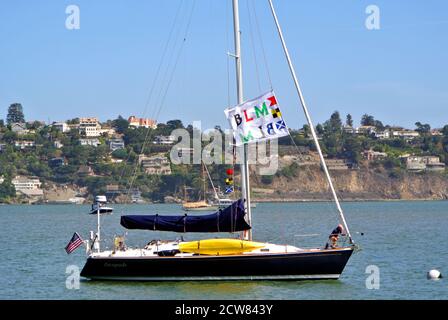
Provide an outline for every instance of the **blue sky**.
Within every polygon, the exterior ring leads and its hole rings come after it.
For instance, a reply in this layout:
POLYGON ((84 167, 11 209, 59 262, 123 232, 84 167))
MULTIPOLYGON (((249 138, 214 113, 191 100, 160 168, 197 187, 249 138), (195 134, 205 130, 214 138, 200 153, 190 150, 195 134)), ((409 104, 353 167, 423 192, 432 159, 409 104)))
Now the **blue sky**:
MULTIPOLYGON (((22 102, 27 120, 57 121, 82 116, 97 116, 102 120, 131 115, 157 117, 159 121, 179 118, 186 123, 202 119, 204 129, 218 124, 227 127, 223 109, 235 102, 234 63, 225 53, 233 50, 231 2, 223 0, 183 0, 155 1, 93 0, 49 1, 1 0, 0 8, 0 118, 5 118, 8 105, 14 102, 22 102), (80 7, 80 30, 65 29, 66 7, 72 3, 80 7), (159 67, 160 71, 148 105, 147 100, 159 67), (159 64, 166 46, 165 60, 159 64), (175 60, 177 65, 170 81, 175 60), (230 81, 226 64, 229 63, 230 81)), ((448 2, 441 0, 416 1, 306 0, 300 1, 276 0, 275 5, 314 123, 325 121, 335 109, 343 115, 351 112, 357 124, 363 113, 371 114, 384 123, 413 127, 417 120, 437 128, 448 123, 448 2), (366 6, 374 4, 380 8, 381 29, 370 31, 365 28, 366 6)), ((305 122, 266 0, 240 0, 245 98, 253 98, 270 89, 270 81, 275 91, 289 127, 297 128, 305 122), (258 29, 262 35, 262 45, 259 39, 258 29), (265 65, 262 47, 267 60, 265 65)))

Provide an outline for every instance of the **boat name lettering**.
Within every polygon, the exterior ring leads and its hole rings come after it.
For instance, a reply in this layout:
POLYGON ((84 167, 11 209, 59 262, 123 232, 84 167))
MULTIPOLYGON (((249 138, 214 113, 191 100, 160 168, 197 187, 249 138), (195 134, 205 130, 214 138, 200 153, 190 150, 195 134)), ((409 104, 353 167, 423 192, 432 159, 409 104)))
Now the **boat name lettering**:
POLYGON ((124 268, 127 267, 126 263, 122 262, 124 263, 112 263, 106 262, 105 264, 104 262, 104 267, 120 268, 124 268))

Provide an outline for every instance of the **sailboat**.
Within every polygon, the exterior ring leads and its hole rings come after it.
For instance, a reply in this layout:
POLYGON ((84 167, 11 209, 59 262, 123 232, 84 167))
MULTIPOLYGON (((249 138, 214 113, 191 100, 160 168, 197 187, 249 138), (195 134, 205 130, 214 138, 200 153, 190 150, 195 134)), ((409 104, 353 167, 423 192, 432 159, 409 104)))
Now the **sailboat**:
MULTIPOLYGON (((212 201, 212 204, 218 208, 221 209, 225 208, 231 205, 235 200, 225 195, 221 192, 218 192, 217 188, 215 187, 209 171, 205 163, 203 165, 207 174, 210 183, 214 193, 214 201, 212 201)), ((252 207, 250 208, 255 208, 257 203, 251 202, 250 206, 252 207)), ((231 192, 233 193, 234 189, 232 187, 231 192)))
MULTIPOLYGON (((338 279, 343 271, 355 247, 317 139, 315 131, 298 82, 272 2, 269 0, 271 10, 300 100, 319 154, 323 170, 328 181, 340 218, 348 242, 328 247, 310 248, 301 248, 289 245, 282 245, 259 241, 254 241, 252 233, 252 222, 247 144, 242 145, 243 164, 241 165, 242 185, 242 198, 234 202, 229 206, 214 213, 198 216, 181 215, 177 216, 149 215, 123 215, 120 224, 127 229, 153 230, 184 233, 206 232, 211 233, 228 233, 239 234, 240 238, 223 238, 192 241, 175 240, 169 241, 153 240, 143 248, 129 249, 121 245, 111 250, 100 251, 99 233, 95 240, 95 249, 89 255, 81 273, 82 277, 97 280, 134 280, 138 281, 191 280, 289 280, 312 279, 338 279)), ((233 0, 234 33, 238 104, 244 104, 240 42, 239 11, 238 0, 233 0)))
POLYGON ((201 170, 202 168, 203 192, 203 200, 195 201, 187 201, 187 197, 186 186, 184 186, 184 196, 185 200, 182 204, 182 209, 186 211, 212 211, 218 209, 218 206, 207 202, 206 184, 205 181, 204 172, 205 164, 202 163, 201 170))

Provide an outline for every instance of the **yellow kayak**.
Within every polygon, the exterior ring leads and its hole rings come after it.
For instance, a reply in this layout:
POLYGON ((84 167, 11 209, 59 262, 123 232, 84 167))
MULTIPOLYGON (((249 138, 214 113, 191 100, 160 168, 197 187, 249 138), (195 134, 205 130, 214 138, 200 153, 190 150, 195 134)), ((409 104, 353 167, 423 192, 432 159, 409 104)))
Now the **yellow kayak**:
POLYGON ((247 252, 264 247, 265 245, 264 243, 235 239, 206 239, 202 240, 180 243, 179 246, 179 251, 186 253, 194 253, 206 255, 225 255, 240 254, 244 252, 247 252))

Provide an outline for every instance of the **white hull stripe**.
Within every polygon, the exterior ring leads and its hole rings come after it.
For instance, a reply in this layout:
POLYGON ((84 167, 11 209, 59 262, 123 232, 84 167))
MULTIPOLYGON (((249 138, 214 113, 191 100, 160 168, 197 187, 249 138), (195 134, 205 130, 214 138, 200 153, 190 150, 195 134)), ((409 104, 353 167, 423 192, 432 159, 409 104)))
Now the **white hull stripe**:
POLYGON ((314 275, 277 275, 255 276, 196 276, 186 277, 182 276, 178 277, 171 276, 173 277, 143 277, 109 276, 93 276, 88 278, 94 280, 112 280, 135 281, 199 281, 215 281, 220 280, 224 281, 229 280, 301 280, 334 279, 338 279, 341 274, 316 274, 314 275))

